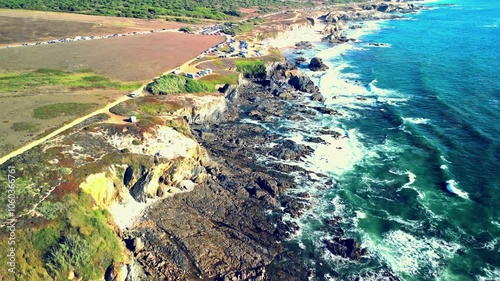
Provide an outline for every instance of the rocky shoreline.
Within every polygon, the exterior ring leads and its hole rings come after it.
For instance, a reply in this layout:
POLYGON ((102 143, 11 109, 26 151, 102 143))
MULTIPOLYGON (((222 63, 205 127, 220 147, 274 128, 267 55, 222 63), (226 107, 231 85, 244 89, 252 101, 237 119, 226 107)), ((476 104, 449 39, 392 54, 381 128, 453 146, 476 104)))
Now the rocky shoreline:
POLYGON ((332 11, 319 18, 326 23, 326 25, 322 32, 324 41, 331 43, 343 43, 355 41, 355 39, 346 37, 344 33, 345 29, 357 29, 362 28, 362 22, 372 20, 400 19, 404 18, 403 14, 414 13, 425 8, 411 3, 401 2, 383 2, 381 3, 368 3, 353 7, 340 11, 332 11), (348 23, 351 22, 356 22, 350 26, 348 23))
MULTIPOLYGON (((309 177, 310 172, 295 165, 289 165, 287 161, 299 161, 313 154, 313 148, 281 137, 264 128, 261 123, 270 123, 278 119, 299 120, 321 114, 338 115, 338 112, 321 104, 324 100, 318 88, 307 76, 300 73, 294 64, 286 62, 268 64, 266 76, 260 79, 241 79, 239 87, 225 87, 226 109, 224 113, 201 121, 189 120, 191 133, 208 154, 208 159, 200 162, 200 173, 208 175, 197 180, 197 186, 187 193, 180 193, 156 203, 146 210, 133 228, 123 231, 123 239, 144 271, 134 273, 135 278, 151 280, 306 280, 315 276, 314 270, 307 267, 294 257, 295 253, 286 249, 282 243, 294 235, 299 229, 298 225, 285 217, 299 218, 311 206, 309 200, 312 195, 306 192, 296 193, 291 196, 285 191, 296 188, 296 181, 293 174, 303 174, 312 182, 326 181, 326 188, 333 188, 336 184, 320 173, 309 177), (268 157, 278 160, 270 162, 262 161, 268 157)), ((331 12, 323 17, 328 24, 324 31, 325 39, 332 43, 342 43, 352 41, 343 35, 347 21, 385 19, 401 17, 390 13, 415 12, 418 8, 412 4, 399 3, 395 4, 365 4, 361 9, 366 12, 353 11, 331 12)), ((341 217, 332 217, 326 223, 336 238, 323 240, 324 247, 334 255, 351 260, 361 260, 367 255, 367 251, 353 239, 346 237, 340 225, 341 217)), ((310 62, 310 70, 321 71, 326 68, 319 58, 310 62)), ((339 140, 343 135, 338 132, 325 129, 321 132, 339 140)), ((399 280, 391 272, 384 272, 388 280, 399 280)), ((311 142, 325 142, 320 138, 307 140, 311 142)))
MULTIPOLYGON (((297 99, 322 100, 319 90, 308 77, 299 73, 293 64, 286 62, 270 64, 265 79, 243 80, 238 88, 228 90, 226 94, 228 102, 227 111, 215 121, 191 124, 192 133, 209 155, 211 163, 203 163, 209 176, 189 193, 178 194, 152 206, 134 228, 124 233, 124 239, 134 253, 135 259, 143 266, 147 279, 162 280, 290 280, 303 277, 294 275, 302 271, 292 272, 277 265, 269 266, 275 259, 281 259, 284 249, 280 242, 291 237, 298 229, 297 224, 283 219, 286 214, 297 218, 310 206, 307 200, 311 195, 307 193, 289 196, 285 191, 296 186, 290 172, 309 173, 299 167, 281 163, 264 166, 257 160, 268 155, 284 161, 291 160, 299 161, 313 152, 311 147, 282 139, 256 124, 243 121, 250 120, 267 122, 276 118, 299 119, 303 115, 325 114, 322 106, 306 106, 297 99), (267 274, 268 270, 272 270, 273 274, 267 274)), ((324 242, 332 253, 359 260, 365 253, 354 240, 340 239, 324 242)), ((335 137, 341 137, 337 132, 331 132, 335 137)))

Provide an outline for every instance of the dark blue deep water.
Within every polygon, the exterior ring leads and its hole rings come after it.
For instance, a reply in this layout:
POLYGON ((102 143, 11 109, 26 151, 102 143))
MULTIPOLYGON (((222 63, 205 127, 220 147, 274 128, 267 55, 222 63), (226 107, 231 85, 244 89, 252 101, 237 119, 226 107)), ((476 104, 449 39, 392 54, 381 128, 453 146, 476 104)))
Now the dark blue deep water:
MULTIPOLYGON (((324 75, 303 70, 314 77, 327 101, 328 106, 339 110, 343 115, 339 117, 325 116, 306 126, 327 127, 345 132, 349 137, 325 146, 318 145, 315 157, 309 160, 308 167, 331 176, 337 184, 333 189, 310 186, 304 179, 304 189, 313 194, 313 208, 299 222, 302 232, 288 244, 303 254, 305 262, 316 271, 317 280, 344 280, 363 273, 391 271, 404 280, 500 280, 500 63, 500 1, 457 0, 429 3, 434 9, 407 16, 411 19, 361 23, 364 29, 350 32, 359 38, 356 43, 337 46, 318 43, 315 49, 306 51, 305 57, 319 56, 331 67, 324 75), (344 236, 356 238, 369 252, 370 257, 359 262, 351 262, 331 255, 321 241, 337 236, 324 222, 336 215, 345 217, 341 224, 346 232, 344 236), (379 48, 369 43, 384 43, 379 48), (444 3, 457 4, 453 6, 438 5, 444 3)), ((314 132, 302 126, 286 137, 299 141, 314 132)), ((288 50, 289 60, 297 56, 288 50)))

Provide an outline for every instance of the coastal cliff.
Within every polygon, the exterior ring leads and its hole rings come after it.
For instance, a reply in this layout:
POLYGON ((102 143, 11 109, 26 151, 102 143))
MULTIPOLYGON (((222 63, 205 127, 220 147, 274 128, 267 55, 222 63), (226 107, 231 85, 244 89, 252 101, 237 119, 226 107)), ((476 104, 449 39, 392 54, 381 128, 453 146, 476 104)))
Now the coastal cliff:
MULTIPOLYGON (((295 186, 294 173, 310 173, 298 166, 285 163, 289 161, 301 161, 312 155, 313 150, 310 146, 283 139, 256 123, 244 121, 249 119, 258 122, 270 122, 282 118, 297 120, 318 114, 336 114, 320 105, 322 97, 318 89, 308 77, 300 73, 294 65, 287 62, 272 63, 267 66, 267 74, 261 79, 242 80, 236 91, 226 94, 227 106, 223 114, 218 113, 212 118, 205 118, 205 122, 191 122, 189 126, 193 136, 206 153, 201 168, 204 172, 190 192, 179 193, 152 203, 123 233, 123 238, 137 261, 141 264, 148 279, 153 280, 291 280, 295 278, 302 280, 313 275, 305 267, 301 273, 291 272, 275 261, 282 259, 283 249, 281 242, 293 236, 299 228, 297 224, 285 217, 300 218, 309 207, 308 199, 311 195, 307 193, 288 194, 295 186), (269 155, 284 162, 265 166, 258 160, 269 155), (311 101, 311 106, 291 102, 311 101)), ((332 253, 358 259, 366 253, 351 239, 340 239, 332 241, 325 241, 332 253)), ((341 134, 331 131, 332 136, 339 138, 341 134)))

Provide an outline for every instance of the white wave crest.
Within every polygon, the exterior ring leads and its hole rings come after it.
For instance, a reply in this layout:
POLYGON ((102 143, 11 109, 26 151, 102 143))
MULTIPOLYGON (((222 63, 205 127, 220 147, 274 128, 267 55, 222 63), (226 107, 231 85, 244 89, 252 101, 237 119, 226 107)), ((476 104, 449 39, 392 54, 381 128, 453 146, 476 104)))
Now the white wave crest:
POLYGON ((458 185, 458 183, 454 180, 453 179, 451 180, 446 181, 446 188, 449 192, 458 196, 465 199, 469 199, 468 194, 468 193, 461 190, 457 187, 458 185))
POLYGON ((418 124, 428 124, 430 120, 425 118, 408 118, 402 117, 403 121, 407 123, 418 124))

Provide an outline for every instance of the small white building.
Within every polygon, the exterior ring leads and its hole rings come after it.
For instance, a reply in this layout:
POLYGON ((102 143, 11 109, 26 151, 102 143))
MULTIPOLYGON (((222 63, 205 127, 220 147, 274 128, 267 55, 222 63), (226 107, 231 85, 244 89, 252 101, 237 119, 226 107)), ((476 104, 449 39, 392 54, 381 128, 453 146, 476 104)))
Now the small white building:
POLYGON ((133 123, 137 121, 137 120, 136 116, 130 116, 129 119, 130 122, 133 123))

